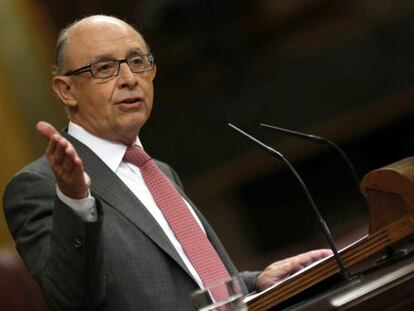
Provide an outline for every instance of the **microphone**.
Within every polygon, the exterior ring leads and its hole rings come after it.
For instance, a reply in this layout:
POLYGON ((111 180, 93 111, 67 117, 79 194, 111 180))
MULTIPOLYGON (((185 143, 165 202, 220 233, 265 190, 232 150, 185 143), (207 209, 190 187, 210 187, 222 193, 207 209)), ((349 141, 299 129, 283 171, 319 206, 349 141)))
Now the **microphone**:
POLYGON ((351 281, 350 274, 346 270, 341 257, 333 240, 332 235, 325 221, 315 203, 306 185, 300 176, 290 162, 279 152, 263 143, 234 125, 230 123, 226 124, 239 134, 252 142, 257 146, 278 160, 284 162, 299 182, 303 189, 322 228, 323 233, 333 253, 335 259, 340 270, 340 273, 345 281, 351 281))
POLYGON ((286 129, 268 124, 260 123, 259 126, 272 131, 284 134, 312 142, 330 145, 343 159, 346 163, 350 171, 357 186, 358 192, 360 193, 359 188, 360 190, 360 178, 359 178, 355 168, 351 161, 342 148, 327 139, 314 135, 295 131, 286 129))

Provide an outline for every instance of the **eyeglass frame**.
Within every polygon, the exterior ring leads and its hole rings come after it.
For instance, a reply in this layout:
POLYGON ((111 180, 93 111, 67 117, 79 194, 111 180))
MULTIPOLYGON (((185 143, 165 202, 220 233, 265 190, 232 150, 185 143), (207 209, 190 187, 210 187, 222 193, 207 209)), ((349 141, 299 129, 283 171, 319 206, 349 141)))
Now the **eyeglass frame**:
POLYGON ((150 52, 145 54, 141 54, 138 56, 145 56, 148 60, 148 62, 152 65, 148 68, 143 70, 137 71, 132 71, 132 70, 127 60, 137 56, 139 55, 132 55, 126 58, 122 59, 116 59, 100 60, 81 67, 76 69, 67 71, 64 75, 65 76, 69 76, 76 75, 87 72, 90 72, 92 77, 95 79, 105 79, 113 77, 118 76, 120 71, 120 66, 122 63, 126 63, 131 71, 131 72, 136 73, 138 73, 148 71, 154 68, 155 63, 155 59, 154 55, 150 52), (99 63, 103 62, 107 62, 105 61, 116 61, 117 63, 117 67, 116 74, 106 77, 96 77, 92 70, 92 66, 99 63))

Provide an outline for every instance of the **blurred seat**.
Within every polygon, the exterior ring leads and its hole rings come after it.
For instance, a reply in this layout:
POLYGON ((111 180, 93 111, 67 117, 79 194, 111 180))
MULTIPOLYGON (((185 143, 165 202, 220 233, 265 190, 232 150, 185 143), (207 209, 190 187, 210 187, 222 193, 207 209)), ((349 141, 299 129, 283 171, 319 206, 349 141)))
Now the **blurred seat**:
POLYGON ((34 279, 29 274, 20 256, 13 250, 0 249, 0 310, 15 311, 43 311, 48 310, 46 302, 40 288, 34 279))

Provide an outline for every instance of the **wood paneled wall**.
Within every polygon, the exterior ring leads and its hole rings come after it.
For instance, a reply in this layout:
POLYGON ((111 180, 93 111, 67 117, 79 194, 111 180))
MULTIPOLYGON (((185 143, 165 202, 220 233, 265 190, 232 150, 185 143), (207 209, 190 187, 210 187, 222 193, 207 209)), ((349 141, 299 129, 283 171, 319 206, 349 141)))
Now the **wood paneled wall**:
MULTIPOLYGON (((2 26, 0 30, 0 97, 0 159, 1 166, 0 173, 0 190, 2 195, 7 183, 14 174, 25 165, 41 154, 46 145, 34 130, 34 124, 41 119, 45 119, 60 127, 64 122, 64 114, 55 102, 49 83, 53 53, 53 47, 52 43, 54 34, 53 28, 49 23, 41 8, 36 6, 34 2, 27 0, 20 0, 10 1, 6 0, 1 2, 0 19, 2 26)), ((0 248, 14 246, 4 218, 3 210, 1 207, 0 218, 0 248)))

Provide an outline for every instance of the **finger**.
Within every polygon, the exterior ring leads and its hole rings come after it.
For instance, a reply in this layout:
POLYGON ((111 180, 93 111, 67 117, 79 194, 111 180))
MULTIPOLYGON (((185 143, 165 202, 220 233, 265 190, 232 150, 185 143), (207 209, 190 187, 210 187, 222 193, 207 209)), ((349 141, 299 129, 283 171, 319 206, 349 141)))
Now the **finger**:
POLYGON ((301 264, 305 266, 307 266, 330 255, 332 254, 332 250, 321 249, 323 250, 315 250, 304 253, 297 256, 296 255, 296 260, 301 264))
POLYGON ((298 258, 294 258, 289 262, 288 267, 287 274, 290 275, 295 273, 301 270, 309 264, 311 263, 307 262, 304 262, 297 259, 298 258))
POLYGON ((57 165, 62 165, 62 167, 65 160, 68 161, 72 162, 73 160, 73 153, 72 155, 67 153, 67 149, 71 148, 70 147, 69 144, 66 139, 64 139, 61 135, 58 139, 56 146, 55 152, 56 162, 57 165))
POLYGON ((73 160, 73 164, 72 177, 77 180, 82 181, 83 184, 87 186, 89 186, 90 183, 89 176, 84 172, 83 163, 79 156, 75 153, 74 159, 73 160))
POLYGON ((309 265, 313 262, 307 255, 303 254, 295 256, 294 256, 284 260, 282 264, 278 263, 274 263, 276 264, 275 270, 278 270, 278 272, 281 277, 285 277, 293 274, 299 271, 309 265))
POLYGON ((62 164, 66 156, 64 151, 68 148, 69 144, 66 139, 61 136, 58 134, 54 134, 51 139, 50 143, 50 147, 48 149, 48 156, 50 160, 50 164, 57 169, 61 169, 62 164))
POLYGON ((76 165, 75 158, 76 160, 76 154, 72 146, 67 143, 65 148, 62 152, 61 170, 62 174, 66 174, 70 178, 73 173, 73 171, 76 165))
POLYGON ((329 249, 318 249, 320 250, 315 250, 308 252, 313 261, 319 260, 328 256, 332 255, 332 251, 329 249))
POLYGON ((56 135, 52 135, 52 137, 50 138, 48 146, 46 150, 46 154, 49 156, 53 156, 54 152, 55 149, 58 141, 58 136, 56 135))
POLYGON ((42 121, 41 121, 37 123, 36 128, 37 130, 42 136, 48 140, 50 140, 53 135, 58 133, 58 131, 50 124, 46 122, 42 121))
POLYGON ((330 249, 322 249, 321 250, 320 249, 321 255, 323 258, 333 255, 333 251, 330 249))

